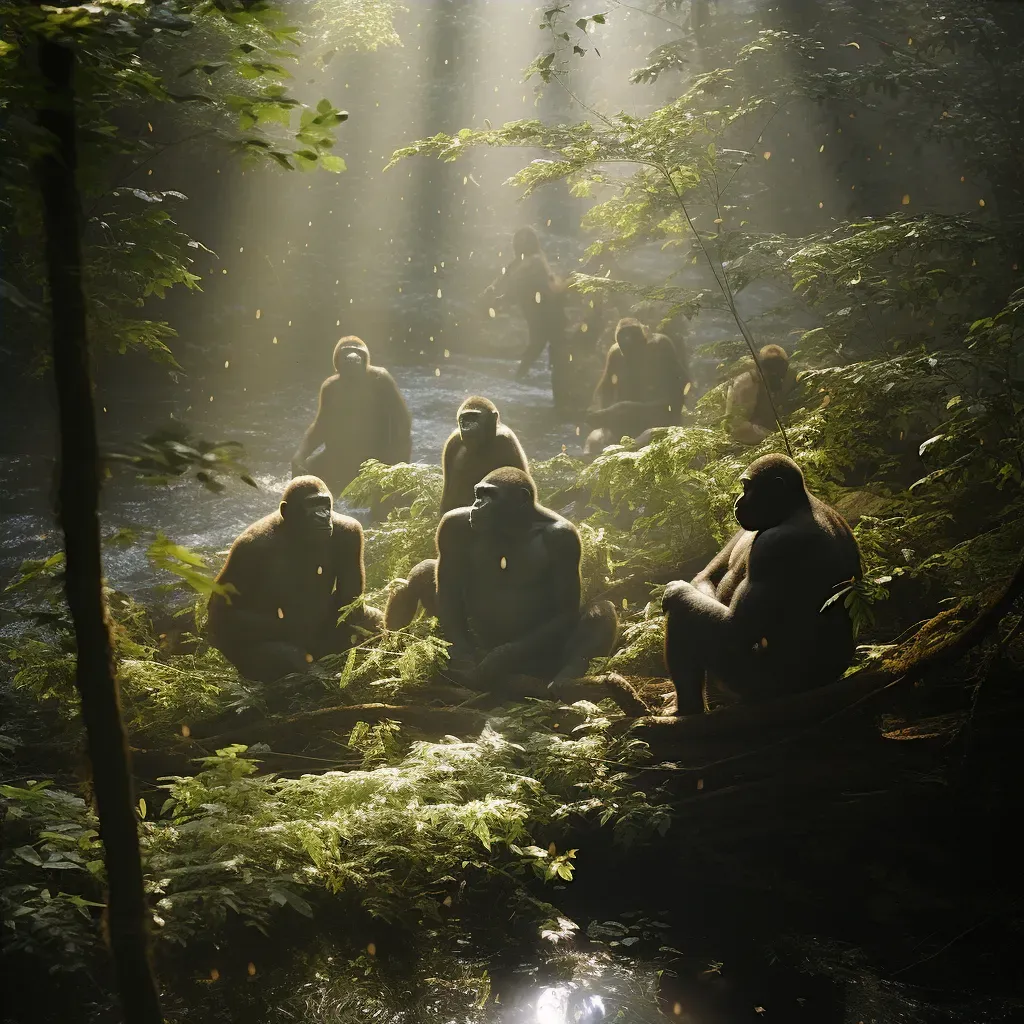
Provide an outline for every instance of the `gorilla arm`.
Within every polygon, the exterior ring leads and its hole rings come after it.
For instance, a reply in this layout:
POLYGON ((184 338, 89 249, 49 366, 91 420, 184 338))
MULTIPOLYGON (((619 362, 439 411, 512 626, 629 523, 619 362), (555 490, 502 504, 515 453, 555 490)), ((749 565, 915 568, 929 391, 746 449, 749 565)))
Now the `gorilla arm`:
POLYGON ((316 414, 312 423, 306 431, 298 449, 292 459, 292 469, 293 475, 303 472, 305 460, 326 441, 326 437, 324 409, 329 391, 330 380, 326 380, 321 386, 316 414))
POLYGON ((330 540, 335 586, 325 606, 319 632, 325 653, 346 649, 358 639, 358 631, 367 628, 375 630, 376 624, 365 612, 361 605, 352 608, 342 621, 342 612, 357 602, 363 593, 365 584, 362 531, 357 522, 334 512, 333 517, 333 532, 330 540))
POLYGON ((704 569, 692 579, 691 585, 699 591, 709 597, 717 600, 718 588, 728 570, 731 557, 734 550, 738 543, 746 534, 746 530, 740 528, 704 569))
POLYGON ((463 582, 471 568, 466 557, 471 541, 468 510, 459 509, 448 513, 442 518, 436 536, 438 556, 436 570, 438 617, 443 634, 451 645, 450 662, 456 670, 464 669, 468 663, 475 666, 477 651, 471 638, 463 582))
POLYGON ((375 385, 377 400, 381 405, 381 410, 378 414, 386 425, 383 439, 386 457, 381 460, 388 464, 405 463, 411 462, 411 415, 403 397, 390 373, 382 368, 373 367, 378 371, 375 375, 375 385))
POLYGON ((457 488, 456 473, 456 466, 459 455, 465 451, 465 444, 462 440, 460 432, 457 428, 449 436, 444 446, 442 454, 443 487, 440 505, 441 516, 457 506, 453 495, 457 488))

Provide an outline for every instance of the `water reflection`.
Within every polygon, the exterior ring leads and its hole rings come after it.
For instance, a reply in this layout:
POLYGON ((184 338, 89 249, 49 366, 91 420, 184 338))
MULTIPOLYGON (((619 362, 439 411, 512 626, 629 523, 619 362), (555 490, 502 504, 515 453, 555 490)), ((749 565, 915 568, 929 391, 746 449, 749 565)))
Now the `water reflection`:
POLYGON ((543 989, 537 998, 534 1019, 535 1024, 595 1024, 606 1019, 605 1002, 599 994, 581 994, 568 986, 562 985, 543 989))

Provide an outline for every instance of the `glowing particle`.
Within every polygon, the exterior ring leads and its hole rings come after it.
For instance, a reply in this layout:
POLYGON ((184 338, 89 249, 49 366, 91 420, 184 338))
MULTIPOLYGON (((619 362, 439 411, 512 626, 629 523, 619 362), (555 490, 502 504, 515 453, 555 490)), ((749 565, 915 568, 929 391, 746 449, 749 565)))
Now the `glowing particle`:
POLYGON ((240 247, 239 249, 239 253, 245 252, 244 251, 244 247, 240 247))
POLYGON ((449 894, 442 902, 442 904, 447 907, 451 907, 452 903, 452 898, 449 894))
POLYGON ((541 303, 542 299, 540 291, 535 292, 535 301, 538 305, 539 304, 541 303))
POLYGON ((614 386, 618 384, 618 379, 617 374, 613 374, 611 380, 612 385, 614 386))
POLYGON ((488 310, 488 314, 490 318, 495 318, 496 316, 496 312, 494 308, 490 307, 488 310))
POLYGON ((151 123, 147 122, 148 131, 153 132, 153 127, 151 123))
POLYGON ((550 218, 548 220, 547 218, 546 225, 548 227, 550 227, 552 222, 550 218))
POLYGON ((190 727, 186 724, 182 724, 180 731, 183 738, 190 738, 190 727))
POLYGON ((588 330, 588 324, 585 322, 580 325, 580 332, 585 334, 588 330))
POLYGON ((147 172, 147 174, 151 176, 153 174, 153 170, 151 167, 147 172))
POLYGON ((500 567, 503 571, 507 568, 507 558, 503 555, 500 560, 500 567))
POLYGON ((704 782, 703 778, 697 780, 697 790, 700 791, 704 788, 704 782))
POLYGON ((228 274, 228 270, 225 268, 223 268, 222 271, 222 275, 226 275, 228 274))
POLYGON ((568 357, 568 361, 571 363, 573 360, 573 356, 571 352, 568 357))
POLYGON ((910 205, 910 194, 904 194, 901 201, 901 205, 910 205))
POLYGON ((282 608, 278 607, 277 612, 278 618, 283 620, 284 616, 284 612, 282 608))
POLYGON ((210 980, 214 982, 218 981, 220 976, 219 970, 216 968, 212 968, 210 972, 210 980))
POLYGON ((371 942, 367 946, 367 951, 368 955, 372 956, 376 956, 376 948, 375 943, 371 942))
POLYGON ((984 199, 979 199, 978 203, 980 207, 985 207, 986 204, 984 199))
POLYGON ((435 377, 440 377, 441 373, 440 369, 436 367, 434 373, 435 377))
POLYGON ((312 222, 311 219, 308 223, 308 227, 310 227, 312 226, 312 222))
POLYGON ((623 610, 626 610, 628 606, 628 601, 626 597, 622 598, 621 606, 623 610))
POLYGON ((557 852, 556 844, 552 841, 549 845, 548 850, 548 854, 551 856, 555 856, 557 852))
POLYGON ((322 575, 323 573, 323 567, 318 565, 317 570, 317 575, 322 575))
POLYGON ((677 1016, 681 1016, 683 1012, 683 1008, 680 1002, 676 1002, 673 1007, 673 1014, 677 1016))
POLYGON ((819 202, 818 204, 818 208, 821 209, 823 209, 823 202, 819 202))
POLYGON ((819 153, 821 153, 823 152, 825 147, 824 144, 822 144, 819 149, 819 153))
POLYGON ((275 335, 272 340, 272 343, 276 345, 278 344, 278 339, 275 335))
POLYGON ((290 327, 292 326, 292 322, 290 319, 287 323, 287 326, 290 327))
POLYGON ((442 295, 442 290, 439 288, 437 291, 437 298, 441 299, 442 295))
POLYGON ((768 644, 767 638, 766 637, 762 637, 760 641, 760 646, 763 648, 767 648, 768 644))
POLYGON ((314 659, 312 653, 306 653, 304 657, 307 664, 312 664, 314 659))
POLYGON ((339 327, 340 327, 340 319, 336 321, 336 326, 339 327))
POLYGON ((692 382, 687 382, 684 388, 683 392, 684 396, 688 394, 692 388, 692 382))
POLYGON ((445 349, 443 354, 446 359, 450 357, 450 351, 447 349, 445 349))
POLYGON ((575 429, 576 436, 579 437, 581 433, 581 429, 578 425, 575 429))
POLYGON ((766 161, 771 159, 771 151, 766 151, 763 153, 763 157, 766 161))
POLYGON ((210 396, 209 397, 209 401, 212 403, 214 400, 214 396, 212 395, 210 396))
POLYGON ((247 972, 250 977, 255 976, 256 972, 256 968, 254 962, 249 962, 247 966, 247 972))
POLYGON ((717 218, 712 222, 717 225, 723 223, 723 219, 721 218, 717 218))

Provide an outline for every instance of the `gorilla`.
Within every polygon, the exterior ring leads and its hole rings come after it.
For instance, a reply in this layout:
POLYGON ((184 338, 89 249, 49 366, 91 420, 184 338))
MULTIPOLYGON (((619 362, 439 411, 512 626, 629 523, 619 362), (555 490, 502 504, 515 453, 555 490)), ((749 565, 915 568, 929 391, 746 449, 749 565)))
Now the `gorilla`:
POLYGON ((617 637, 618 619, 610 601, 596 601, 581 610, 580 539, 575 526, 555 512, 538 504, 533 479, 519 468, 496 469, 476 485, 473 507, 453 509, 442 518, 437 534, 437 601, 441 629, 450 646, 452 676, 470 687, 504 697, 540 696, 594 700, 611 695, 628 715, 646 714, 646 708, 622 677, 609 675, 594 679, 581 678, 591 659, 611 654, 617 637))
POLYGON ((316 417, 304 436, 292 462, 293 476, 311 472, 325 480, 334 493, 340 493, 358 473, 360 465, 368 459, 376 459, 388 465, 409 461, 411 457, 411 418, 405 402, 393 378, 386 369, 372 365, 367 345, 355 335, 339 339, 332 357, 336 373, 325 380, 321 387, 316 417), (312 454, 322 444, 323 451, 312 454))
MULTIPOLYGON (((440 511, 442 515, 454 508, 470 506, 474 500, 474 486, 491 471, 503 467, 514 467, 528 473, 527 458, 514 432, 500 421, 499 413, 493 402, 478 396, 471 396, 463 402, 457 413, 458 428, 447 439, 442 453, 443 483, 440 511)), ((385 623, 389 630, 403 629, 411 623, 421 602, 428 615, 436 615, 436 559, 421 560, 413 569, 407 581, 398 581, 390 595, 385 610, 385 623)))
POLYGON ((625 435, 637 437, 649 428, 679 424, 689 376, 667 336, 656 334, 649 336, 647 328, 635 318, 622 318, 615 328, 615 342, 608 351, 604 370, 594 395, 592 406, 586 417, 587 424, 593 428, 586 440, 584 450, 586 454, 596 454, 625 435))
POLYGON ((485 300, 496 304, 506 298, 517 304, 528 326, 529 339, 516 374, 517 380, 523 380, 534 363, 548 346, 553 398, 557 409, 567 409, 571 403, 570 367, 566 315, 566 283, 552 271, 543 252, 536 232, 530 226, 517 229, 513 237, 514 258, 499 278, 487 288, 484 294, 485 300))
POLYGON ((289 673, 306 672, 313 661, 327 654, 345 651, 368 631, 377 632, 383 625, 381 613, 369 607, 355 608, 339 623, 341 611, 361 597, 364 587, 363 536, 360 522, 332 511, 333 496, 323 481, 311 475, 294 478, 284 490, 279 509, 246 528, 233 544, 216 582, 232 587, 227 596, 215 593, 209 601, 209 631, 212 643, 248 678, 267 683, 289 673))
POLYGON ((472 395, 463 402, 457 413, 457 428, 446 441, 442 455, 444 479, 440 510, 442 515, 454 508, 470 506, 474 499, 474 486, 490 472, 501 467, 513 467, 528 472, 527 458, 515 433, 501 421, 498 409, 489 399, 472 395))
POLYGON ((824 607, 832 595, 861 576, 861 556, 855 539, 843 516, 807 491, 802 471, 789 457, 774 453, 755 460, 741 476, 743 492, 735 501, 735 516, 741 528, 692 582, 670 582, 664 593, 663 610, 667 616, 665 647, 666 663, 677 692, 677 714, 699 713, 703 708, 702 692, 707 672, 741 700, 757 701, 826 684, 839 678, 851 662, 855 648, 851 620, 841 600, 824 607))
POLYGON ((777 403, 783 394, 789 373, 789 360, 784 348, 775 344, 769 344, 760 349, 758 357, 768 388, 766 389, 755 366, 735 377, 730 384, 726 401, 726 421, 731 434, 735 439, 748 444, 758 444, 778 428, 772 408, 772 399, 777 403))

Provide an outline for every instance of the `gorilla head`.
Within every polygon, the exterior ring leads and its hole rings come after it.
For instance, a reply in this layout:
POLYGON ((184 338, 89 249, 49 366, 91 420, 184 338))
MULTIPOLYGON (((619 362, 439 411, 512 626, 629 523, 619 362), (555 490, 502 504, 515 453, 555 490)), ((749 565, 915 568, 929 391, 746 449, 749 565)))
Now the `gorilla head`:
POLYGON ((351 377, 364 374, 370 363, 369 353, 366 344, 359 338, 355 336, 347 336, 340 339, 336 344, 333 355, 333 362, 336 372, 343 377, 351 377))
POLYGON ((615 332, 615 341, 624 357, 629 360, 646 346, 648 338, 647 328, 638 320, 631 317, 619 319, 615 332))
POLYGON ((464 401, 458 411, 457 420, 461 438, 468 449, 475 450, 483 447, 495 438, 500 415, 495 405, 488 399, 478 396, 471 396, 464 401))
POLYGON ((769 388, 773 392, 778 390, 782 385, 788 372, 789 362, 787 354, 783 348, 775 343, 763 346, 759 353, 759 361, 769 388))
POLYGON ((773 528, 781 523, 802 506, 809 506, 809 499, 801 470, 793 460, 781 454, 770 454, 755 460, 740 477, 743 487, 743 494, 736 499, 733 512, 739 524, 743 529, 754 532, 773 528))
POLYGON ((534 482, 528 474, 517 468, 505 467, 493 471, 476 484, 474 490, 475 499, 469 518, 470 528, 481 533, 511 533, 528 527, 532 521, 537 496, 534 482))
POLYGON ((322 480, 314 476, 307 475, 294 478, 283 492, 279 510, 289 533, 299 538, 317 535, 331 535, 333 531, 333 498, 330 491, 322 480))
POLYGON ((517 230, 513 237, 513 247, 515 255, 521 259, 537 254, 541 252, 540 242, 536 232, 532 227, 526 226, 517 230))

